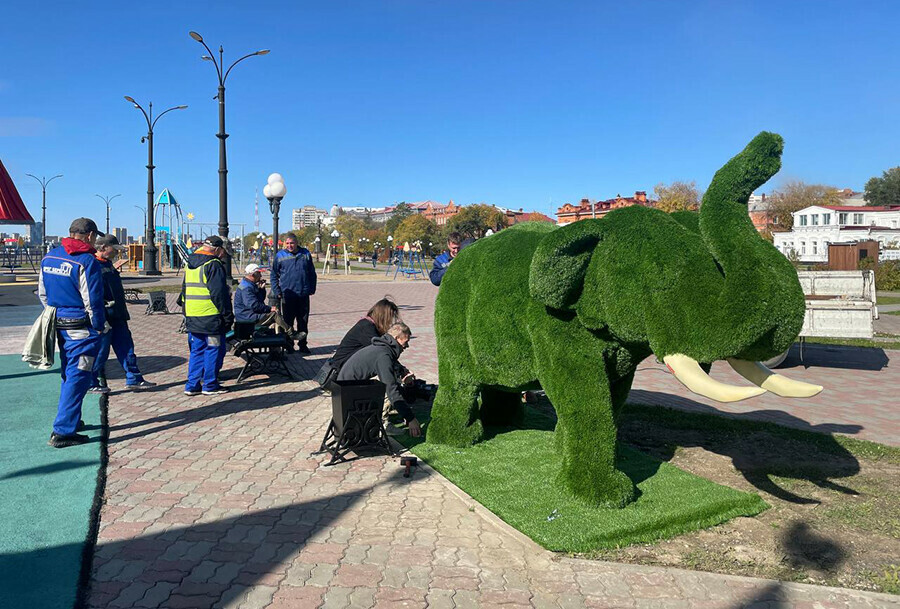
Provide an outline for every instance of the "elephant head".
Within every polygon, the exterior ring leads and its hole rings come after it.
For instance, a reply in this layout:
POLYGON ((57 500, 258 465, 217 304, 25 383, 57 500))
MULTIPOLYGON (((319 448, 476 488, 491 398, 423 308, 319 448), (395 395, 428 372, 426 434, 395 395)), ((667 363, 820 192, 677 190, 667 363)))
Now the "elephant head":
POLYGON ((785 352, 800 333, 805 311, 804 295, 792 264, 756 231, 746 209, 750 195, 779 170, 783 141, 778 134, 762 132, 716 173, 703 199, 700 213, 669 214, 637 206, 618 210, 599 220, 579 221, 548 234, 540 243, 532 260, 529 282, 531 296, 551 309, 575 312, 580 324, 619 343, 645 345, 667 364, 678 379, 694 392, 721 401, 735 401, 770 391, 786 397, 807 397, 817 394, 823 387, 793 381, 770 371, 758 362, 785 352), (712 381, 700 365, 723 359, 757 387, 737 387, 712 381))

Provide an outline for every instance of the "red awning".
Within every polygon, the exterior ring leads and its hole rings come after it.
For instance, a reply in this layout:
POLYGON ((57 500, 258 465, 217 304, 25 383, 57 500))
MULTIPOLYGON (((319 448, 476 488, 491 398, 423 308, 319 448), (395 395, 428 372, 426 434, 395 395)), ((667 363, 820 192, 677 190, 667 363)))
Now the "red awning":
POLYGON ((35 224, 34 220, 26 208, 11 178, 3 165, 2 161, 0 161, 0 224, 31 225, 35 224))

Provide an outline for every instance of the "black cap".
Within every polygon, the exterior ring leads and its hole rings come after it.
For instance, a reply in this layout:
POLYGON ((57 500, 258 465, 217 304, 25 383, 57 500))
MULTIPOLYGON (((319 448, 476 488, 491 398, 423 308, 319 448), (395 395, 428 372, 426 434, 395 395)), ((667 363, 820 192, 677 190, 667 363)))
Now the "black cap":
POLYGON ((112 234, 107 234, 97 238, 95 246, 98 249, 102 247, 109 246, 113 247, 119 250, 123 250, 126 248, 119 243, 118 239, 112 234))
POLYGON ((208 245, 212 247, 224 247, 224 242, 222 238, 215 235, 211 235, 204 240, 204 244, 208 245))
POLYGON ((99 236, 103 236, 105 234, 99 231, 95 222, 91 219, 82 217, 74 220, 71 224, 69 230, 69 234, 88 234, 93 232, 99 236))

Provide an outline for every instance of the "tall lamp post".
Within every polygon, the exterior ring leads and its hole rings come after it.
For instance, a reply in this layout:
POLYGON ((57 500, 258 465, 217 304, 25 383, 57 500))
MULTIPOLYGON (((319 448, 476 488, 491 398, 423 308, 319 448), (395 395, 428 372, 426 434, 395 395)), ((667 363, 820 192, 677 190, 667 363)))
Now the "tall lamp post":
MULTIPOLYGON (((200 34, 195 31, 189 31, 191 38, 203 45, 209 54, 201 56, 204 61, 212 61, 216 69, 219 84, 217 93, 218 107, 219 130, 216 135, 219 140, 219 214, 218 231, 228 247, 230 243, 228 237, 229 231, 227 209, 227 180, 226 139, 228 135, 225 131, 225 83, 230 72, 238 63, 250 57, 266 55, 270 52, 267 48, 243 56, 236 60, 226 69, 224 68, 223 47, 219 46, 219 58, 217 62, 212 51, 207 45, 200 34)), ((229 261, 227 265, 227 274, 230 280, 232 275, 230 258, 231 252, 229 246, 228 251, 229 261)))
POLYGON ((102 199, 106 205, 106 233, 109 233, 110 229, 110 202, 117 197, 121 196, 121 194, 118 194, 111 197, 106 197, 96 194, 95 196, 102 199))
POLYGON ((149 103, 149 113, 130 96, 124 96, 125 100, 141 111, 146 121, 148 131, 147 135, 141 138, 141 143, 148 142, 148 162, 147 167, 148 173, 147 209, 144 252, 143 259, 144 267, 140 274, 145 275, 161 275, 161 271, 157 270, 157 249, 155 243, 154 194, 153 169, 153 129, 160 118, 171 111, 187 109, 188 105, 181 105, 169 108, 153 119, 152 102, 149 103))
MULTIPOLYGON (((263 190, 264 195, 269 202, 271 212, 273 216, 273 256, 269 266, 274 265, 274 258, 277 253, 279 230, 279 213, 281 202, 286 193, 286 187, 282 176, 278 173, 273 173, 268 177, 267 184, 263 190)), ((277 306, 279 300, 272 289, 269 294, 269 302, 271 306, 277 306)))
POLYGON ((49 180, 43 177, 40 178, 30 173, 26 175, 35 179, 41 184, 42 190, 42 215, 41 238, 41 250, 44 255, 47 253, 46 240, 46 186, 55 179, 63 177, 61 174, 51 177, 49 180))
POLYGON ((146 211, 143 207, 136 205, 133 206, 138 209, 142 212, 142 215, 144 223, 144 234, 146 235, 147 224, 147 220, 146 211))

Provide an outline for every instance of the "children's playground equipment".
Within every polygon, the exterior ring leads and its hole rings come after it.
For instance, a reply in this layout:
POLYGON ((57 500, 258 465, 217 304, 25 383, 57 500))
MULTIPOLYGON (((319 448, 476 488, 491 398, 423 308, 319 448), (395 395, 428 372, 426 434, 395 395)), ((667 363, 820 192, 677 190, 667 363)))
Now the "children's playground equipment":
POLYGON ((401 272, 406 279, 423 279, 427 277, 428 273, 425 266, 424 257, 420 247, 415 245, 411 247, 407 242, 402 248, 397 248, 389 259, 385 275, 390 275, 393 268, 393 279, 395 280, 401 272))
MULTIPOLYGON (((328 274, 333 270, 337 271, 337 267, 339 255, 337 251, 337 244, 326 244, 325 258, 323 264, 322 275, 328 274)), ((350 259, 346 244, 343 244, 343 254, 344 262, 343 264, 344 274, 351 275, 350 259)))
MULTIPOLYGON (((42 254, 40 246, 19 245, 18 243, 0 245, 0 267, 7 270, 10 273, 14 273, 16 268, 24 268, 29 265, 32 271, 37 273, 37 268, 42 258, 42 254)), ((12 277, 14 281, 14 275, 4 275, 7 277, 12 277)))

